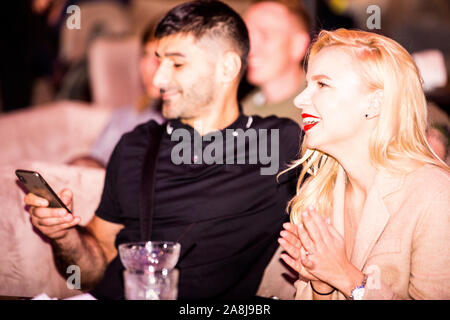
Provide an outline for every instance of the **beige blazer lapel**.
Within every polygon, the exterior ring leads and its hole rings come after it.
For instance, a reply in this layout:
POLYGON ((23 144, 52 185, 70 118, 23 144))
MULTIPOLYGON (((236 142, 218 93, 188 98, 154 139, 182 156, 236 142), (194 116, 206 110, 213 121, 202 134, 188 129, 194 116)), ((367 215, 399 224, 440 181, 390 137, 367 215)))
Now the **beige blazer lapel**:
POLYGON ((366 201, 356 235, 354 247, 351 259, 352 264, 360 270, 362 270, 368 258, 370 253, 383 231, 390 218, 390 213, 386 205, 384 198, 388 195, 399 190, 402 184, 403 178, 389 177, 380 173, 379 173, 375 179, 374 185, 369 192, 366 201))

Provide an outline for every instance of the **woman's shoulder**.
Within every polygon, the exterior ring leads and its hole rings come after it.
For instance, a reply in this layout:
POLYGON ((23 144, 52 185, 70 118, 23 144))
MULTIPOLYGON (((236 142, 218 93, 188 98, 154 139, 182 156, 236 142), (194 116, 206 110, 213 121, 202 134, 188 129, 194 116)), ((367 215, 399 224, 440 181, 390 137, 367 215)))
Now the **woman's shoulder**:
POLYGON ((414 170, 406 177, 410 183, 416 183, 422 185, 424 189, 428 189, 433 191, 446 190, 450 193, 450 171, 433 164, 425 164, 414 170))
POLYGON ((402 198, 408 203, 413 203, 415 207, 424 209, 439 206, 441 209, 449 204, 450 207, 450 175, 449 171, 436 165, 426 164, 418 168, 407 174, 403 182, 400 193, 402 198))
POLYGON ((416 240, 424 245, 427 242, 433 242, 436 246, 439 243, 447 243, 449 238, 450 204, 450 174, 447 170, 436 165, 427 164, 421 167, 410 174, 411 184, 409 190, 406 194, 407 199, 404 207, 409 220, 416 216, 418 221, 415 224, 416 240), (431 236, 424 236, 431 233, 431 236), (440 240, 430 240, 431 238, 440 240))

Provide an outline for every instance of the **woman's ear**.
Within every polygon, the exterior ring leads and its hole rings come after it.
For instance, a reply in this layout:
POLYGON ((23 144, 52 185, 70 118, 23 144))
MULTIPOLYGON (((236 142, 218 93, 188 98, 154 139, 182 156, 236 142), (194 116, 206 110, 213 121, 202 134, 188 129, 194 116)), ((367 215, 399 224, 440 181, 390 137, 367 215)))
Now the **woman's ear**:
POLYGON ((232 51, 228 51, 224 53, 224 54, 221 60, 220 77, 222 82, 228 83, 229 82, 233 82, 237 78, 239 78, 240 73, 242 65, 240 56, 236 52, 232 51))
POLYGON ((381 109, 382 103, 383 105, 384 95, 383 90, 380 90, 380 89, 370 94, 369 98, 369 102, 367 107, 366 109, 366 113, 365 115, 366 119, 371 119, 379 116, 381 109))

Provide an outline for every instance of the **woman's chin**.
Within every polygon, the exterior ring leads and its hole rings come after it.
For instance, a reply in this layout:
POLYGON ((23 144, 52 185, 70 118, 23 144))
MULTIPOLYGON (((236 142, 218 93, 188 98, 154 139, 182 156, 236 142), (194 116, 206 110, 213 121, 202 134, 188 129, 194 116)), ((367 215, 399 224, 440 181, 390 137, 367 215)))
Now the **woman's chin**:
POLYGON ((319 145, 318 145, 316 141, 313 141, 315 140, 307 136, 305 140, 306 146, 309 149, 317 149, 319 145))

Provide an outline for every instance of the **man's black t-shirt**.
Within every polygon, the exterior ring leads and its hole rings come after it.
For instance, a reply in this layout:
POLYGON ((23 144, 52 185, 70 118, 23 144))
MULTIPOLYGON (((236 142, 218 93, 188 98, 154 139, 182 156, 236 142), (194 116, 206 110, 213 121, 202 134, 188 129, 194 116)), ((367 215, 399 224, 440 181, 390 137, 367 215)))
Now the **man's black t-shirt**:
MULTIPOLYGON (((178 299, 235 298, 249 298, 255 295, 265 267, 270 260, 277 247, 277 239, 283 223, 287 220, 286 205, 295 190, 296 176, 294 170, 280 177, 278 183, 276 175, 261 175, 261 168, 270 166, 262 163, 250 164, 248 154, 244 164, 238 164, 239 144, 234 143, 234 153, 222 163, 205 164, 205 159, 199 163, 194 163, 211 142, 203 140, 201 149, 195 149, 192 142, 192 163, 175 164, 173 150, 181 141, 172 141, 176 129, 183 129, 193 137, 199 134, 191 127, 176 120, 170 120, 162 138, 156 166, 154 213, 151 240, 178 241, 181 245, 181 259, 177 267, 180 271, 178 299)), ((153 122, 147 122, 124 135, 114 150, 107 168, 103 194, 96 215, 104 220, 125 225, 116 237, 116 246, 122 243, 141 240, 140 227, 140 190, 143 163, 149 137, 149 126, 157 125, 153 122)), ((220 132, 226 141, 232 135, 235 139, 246 130, 255 130, 260 141, 262 132, 267 131, 267 145, 269 157, 271 149, 271 134, 278 129, 279 139, 278 172, 286 169, 288 164, 297 158, 301 140, 301 129, 291 120, 274 117, 263 118, 240 115, 236 121, 220 132)), ((92 293, 98 298, 123 299, 123 267, 117 256, 108 267, 102 282, 92 293)), ((248 147, 254 137, 250 134, 246 141, 248 147)))

